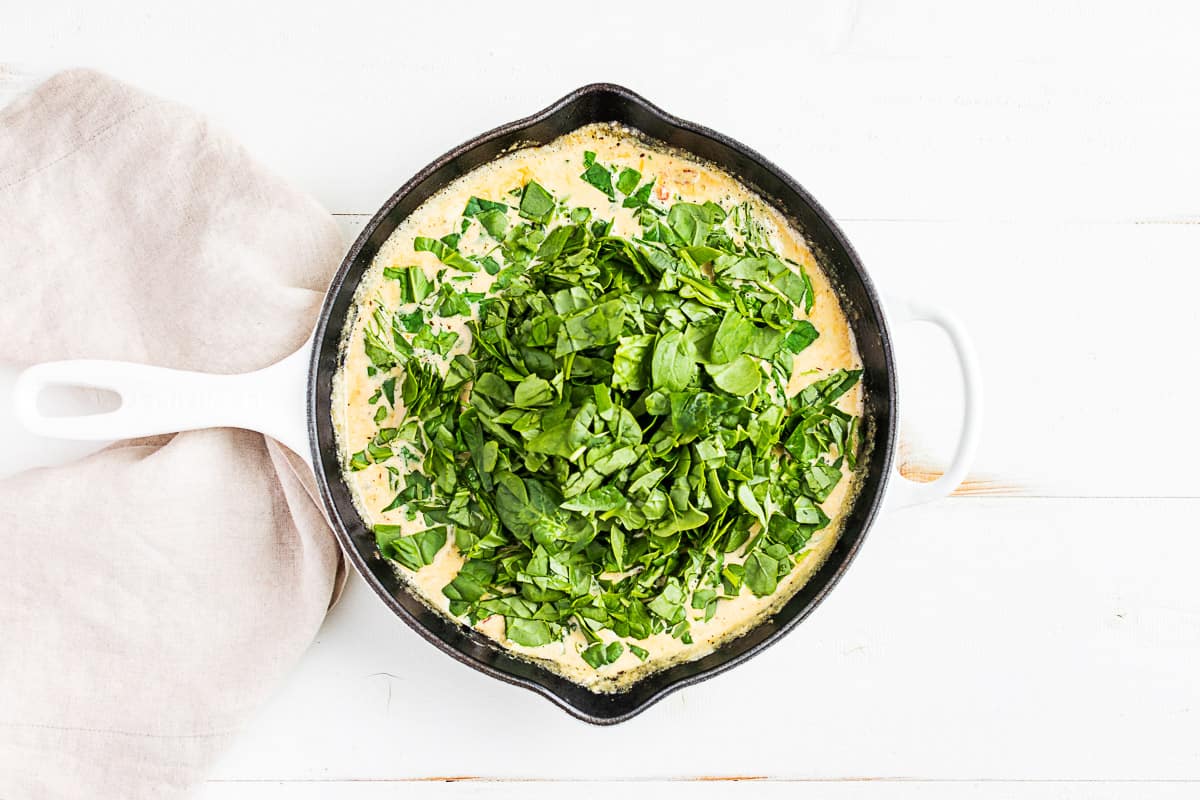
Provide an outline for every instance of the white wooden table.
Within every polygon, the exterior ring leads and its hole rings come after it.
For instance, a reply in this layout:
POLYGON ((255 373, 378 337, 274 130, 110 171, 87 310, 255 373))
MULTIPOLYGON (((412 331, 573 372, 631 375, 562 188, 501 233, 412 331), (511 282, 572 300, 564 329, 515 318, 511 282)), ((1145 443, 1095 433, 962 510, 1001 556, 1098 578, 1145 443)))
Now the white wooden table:
MULTIPOLYGON (((748 3, 572 4, 401 2, 146 4, 0 0, 0 103, 65 65, 91 65, 209 112, 265 162, 322 200, 352 234, 403 180, 436 155, 482 130, 537 109, 582 83, 604 79, 626 84, 679 115, 706 123, 766 153, 803 182, 841 221, 879 284, 944 303, 970 321, 984 365, 989 416, 974 476, 958 497, 880 520, 850 574, 813 617, 780 644, 737 670, 674 695, 632 722, 607 730, 585 726, 530 693, 500 684, 450 660, 420 640, 355 581, 299 667, 216 770, 204 798, 563 797, 690 790, 696 797, 983 798, 1195 797, 1200 791, 1200 490, 1196 485, 1197 297, 1200 293, 1200 5, 1180 3, 851 1, 790 4, 786 12, 748 3), (738 723, 742 707, 778 683, 793 687, 768 730, 738 723), (559 781, 685 781, 704 778, 722 783, 580 786, 559 781)), ((912 469, 936 469, 954 437, 959 398, 948 345, 934 331, 902 331, 905 428, 912 469)), ((0 372, 0 473, 74 457, 86 447, 37 440, 17 429, 7 399, 15 369, 0 372)))

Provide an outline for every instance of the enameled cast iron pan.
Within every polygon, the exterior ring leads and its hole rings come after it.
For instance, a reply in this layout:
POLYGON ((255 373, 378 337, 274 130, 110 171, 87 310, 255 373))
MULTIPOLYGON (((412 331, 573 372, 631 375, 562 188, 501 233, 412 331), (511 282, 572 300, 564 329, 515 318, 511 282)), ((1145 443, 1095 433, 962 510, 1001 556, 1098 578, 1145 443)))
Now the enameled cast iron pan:
POLYGON ((578 89, 537 114, 492 130, 456 148, 423 169, 391 197, 360 234, 331 282, 311 341, 297 353, 264 370, 242 375, 220 376, 108 361, 62 361, 30 367, 18 380, 14 402, 19 417, 32 432, 55 438, 109 440, 208 427, 240 427, 260 431, 289 446, 313 465, 328 518, 350 562, 387 605, 425 639, 449 655, 496 678, 531 689, 588 723, 609 724, 629 719, 674 690, 715 675, 746 660, 778 640, 811 613, 846 570, 887 497, 888 507, 919 503, 947 495, 963 478, 977 439, 981 396, 971 347, 961 327, 949 316, 915 303, 888 300, 889 317, 851 245, 829 215, 795 180, 751 149, 716 132, 669 115, 627 89, 609 84, 594 84, 578 89), (450 181, 516 147, 546 143, 587 123, 616 121, 720 166, 779 208, 801 230, 842 299, 863 360, 866 400, 863 425, 873 444, 864 467, 864 485, 829 560, 778 613, 706 657, 647 677, 622 694, 596 694, 532 663, 509 655, 491 640, 428 609, 402 586, 389 564, 378 555, 373 535, 360 518, 342 479, 330 413, 332 379, 340 364, 338 343, 357 286, 380 246, 412 211, 450 181), (943 477, 932 483, 915 484, 894 473, 898 393, 894 354, 888 325, 913 319, 933 322, 946 329, 955 346, 963 378, 966 413, 955 457, 943 477), (106 388, 121 395, 122 407, 109 413, 74 417, 45 417, 37 408, 38 393, 49 384, 106 388))

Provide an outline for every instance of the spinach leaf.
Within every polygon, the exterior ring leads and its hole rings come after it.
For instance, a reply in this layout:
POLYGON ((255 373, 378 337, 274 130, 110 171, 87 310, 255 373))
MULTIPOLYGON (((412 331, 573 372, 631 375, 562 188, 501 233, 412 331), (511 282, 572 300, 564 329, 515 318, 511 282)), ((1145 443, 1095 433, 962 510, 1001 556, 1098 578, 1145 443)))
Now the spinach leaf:
POLYGON ((553 196, 538 183, 530 181, 523 188, 520 199, 519 208, 520 215, 535 222, 544 224, 548 222, 555 209, 555 202, 553 196))
POLYGON ((756 329, 752 322, 730 308, 725 314, 714 336, 711 351, 711 359, 714 364, 724 364, 731 361, 746 351, 755 335, 756 329))
POLYGON ((612 174, 610 170, 595 162, 595 152, 587 151, 584 155, 585 172, 580 176, 584 181, 597 189, 607 196, 610 200, 615 199, 612 182, 612 174))
POLYGON ((747 396, 753 394, 759 387, 762 377, 762 372, 757 363, 749 356, 742 354, 727 363, 704 366, 713 381, 720 389, 732 395, 739 396, 747 396))
POLYGON ((616 184, 617 190, 626 195, 632 194, 635 190, 641 178, 641 174, 637 170, 630 168, 623 168, 619 174, 616 184))
POLYGON ((463 214, 463 218, 473 218, 477 219, 490 236, 498 240, 503 240, 508 227, 507 204, 484 199, 472 196, 469 200, 463 214))
POLYGON ((776 559, 761 551, 757 550, 749 554, 744 564, 744 583, 755 595, 760 597, 772 594, 776 590, 778 581, 779 563, 776 559))
POLYGON ((679 330, 670 330, 659 336, 655 344, 651 364, 652 382, 653 388, 671 391, 683 391, 694 381, 698 371, 696 359, 691 352, 689 344, 679 330))
POLYGON ((607 511, 621 507, 626 504, 626 500, 619 490, 612 486, 603 486, 591 491, 583 493, 572 498, 562 504, 563 509, 575 511, 607 511))
POLYGON ((519 408, 532 408, 550 404, 554 399, 554 391, 550 383, 535 374, 531 374, 523 379, 512 394, 511 404, 519 408))
POLYGON ((443 588, 443 594, 453 601, 458 601, 471 603, 481 600, 489 591, 489 584, 494 580, 497 570, 494 564, 485 560, 472 560, 465 562, 452 582, 443 588))
POLYGON ((414 250, 419 252, 426 251, 433 253, 442 263, 465 272, 474 272, 480 268, 475 264, 462 256, 452 247, 441 240, 428 237, 419 236, 414 239, 414 250))
POLYGON ((651 334, 636 335, 621 337, 613 359, 613 388, 622 391, 632 392, 641 390, 648 385, 648 357, 655 342, 655 337, 651 334))
POLYGON ((389 267, 384 269, 384 277, 400 281, 401 303, 421 302, 433 292, 432 284, 421 267, 415 265, 406 267, 389 267))
POLYGON ((623 645, 618 640, 605 645, 599 642, 592 644, 579 653, 584 661, 595 669, 613 663, 618 660, 624 651, 623 645))
POLYGON ((625 322, 625 305, 619 300, 610 300, 563 317, 558 332, 554 354, 556 358, 586 349, 614 343, 621 337, 625 322))
POLYGON ((737 497, 739 502, 745 510, 751 514, 763 527, 768 527, 768 518, 761 504, 755 495, 753 490, 748 483, 743 483, 738 486, 737 497))
POLYGON ((809 385, 796 396, 795 402, 802 406, 812 405, 816 403, 831 404, 856 384, 862 374, 861 370, 842 370, 835 371, 825 378, 809 385))
POLYGON ((517 644, 529 647, 535 647, 550 643, 554 638, 546 621, 507 616, 506 637, 517 644))
POLYGON ((686 611, 684 605, 684 591, 678 579, 671 578, 667 583, 660 594, 653 599, 648 605, 649 610, 666 622, 667 625, 674 625, 686 619, 686 611))
POLYGON ((661 213, 650 202, 650 197, 655 181, 652 179, 646 182, 634 192, 626 197, 621 205, 626 208, 641 208, 647 211, 661 213))
POLYGON ((711 229, 711 212, 703 206, 684 202, 680 202, 672 206, 668 214, 667 223, 685 246, 697 246, 704 243, 711 229))
POLYGON ((797 354, 801 352, 814 342, 819 336, 817 329, 808 320, 800 320, 784 339, 784 345, 790 353, 797 354))
POLYGON ((411 535, 402 535, 400 525, 375 525, 376 543, 384 557, 395 560, 414 571, 432 563, 437 554, 446 543, 447 529, 443 526, 434 527, 411 535))
POLYGON ((463 217, 477 217, 482 213, 493 211, 506 212, 509 206, 501 202, 493 201, 473 196, 469 200, 463 213, 463 217))

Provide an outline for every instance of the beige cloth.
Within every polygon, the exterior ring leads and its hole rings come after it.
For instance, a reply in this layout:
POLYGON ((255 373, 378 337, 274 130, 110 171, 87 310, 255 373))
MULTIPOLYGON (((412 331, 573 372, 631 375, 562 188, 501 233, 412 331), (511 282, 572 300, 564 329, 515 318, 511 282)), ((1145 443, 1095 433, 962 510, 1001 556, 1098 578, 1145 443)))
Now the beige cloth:
MULTIPOLYGON (((340 585, 341 558, 320 511, 312 475, 296 456, 258 434, 222 428, 118 444, 75 464, 20 474, 0 484, 0 798, 167 798, 186 795, 242 723, 308 647, 340 585)), ((215 372, 239 372, 267 365, 294 351, 307 338, 328 279, 344 250, 333 220, 316 202, 261 169, 234 142, 193 113, 90 71, 63 72, 0 113, 0 360, 19 363, 78 357, 112 358, 215 372)))

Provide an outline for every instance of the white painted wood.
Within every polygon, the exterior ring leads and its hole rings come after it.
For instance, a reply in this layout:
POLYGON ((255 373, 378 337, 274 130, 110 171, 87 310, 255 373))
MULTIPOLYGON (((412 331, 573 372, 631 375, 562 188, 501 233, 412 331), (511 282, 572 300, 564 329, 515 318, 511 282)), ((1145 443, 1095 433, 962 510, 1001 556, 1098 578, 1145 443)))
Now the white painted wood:
POLYGON ((1196 797, 1200 784, 1192 782, 1137 782, 1129 783, 1055 782, 863 781, 774 782, 770 781, 658 782, 533 782, 287 782, 212 782, 200 794, 198 800, 359 800, 395 799, 425 800, 486 798, 490 800, 561 800, 565 797, 585 798, 639 796, 672 800, 685 797, 691 800, 790 800, 797 797, 816 797, 834 800, 1102 800, 1136 797, 1140 800, 1163 800, 1196 797))
POLYGON ((1200 543, 1182 523, 1200 513, 1198 500, 1059 500, 955 499, 897 514, 881 522, 844 580, 815 614, 782 642, 734 671, 673 695, 631 722, 612 728, 594 728, 572 719, 535 694, 499 683, 441 655, 394 617, 356 580, 293 678, 254 721, 213 777, 221 779, 389 779, 446 776, 501 778, 660 778, 733 775, 817 779, 880 777, 963 779, 1200 779, 1200 686, 1193 668, 1200 656, 1200 597, 1193 588, 1200 543))
MULTIPOLYGON (((581 5, 525 3, 523 13, 479 3, 297 2, 129 4, 0 1, 0 104, 68 64, 92 65, 207 112, 259 157, 339 213, 349 236, 418 167, 478 131, 530 112, 586 81, 611 79, 754 146, 798 177, 843 224, 879 284, 947 304, 972 324, 987 384, 988 418, 976 472, 1025 498, 957 498, 881 521, 849 576, 816 615, 775 648, 740 669, 674 696, 626 726, 598 730, 573 721, 541 699, 474 673, 429 648, 355 582, 296 672, 222 762, 204 798, 554 797, 600 794, 865 798, 1171 798, 1196 796, 1200 770, 1200 597, 1194 589, 1199 505, 1200 499, 1192 455, 1200 435, 1195 414, 1194 299, 1200 289, 1200 105, 1194 101, 1200 6, 1184 1, 1131 5, 1118 2, 819 0, 773 14, 769 7, 726 3, 581 5), (764 775, 802 783, 398 783, 393 780, 448 775, 558 779, 764 775), (762 727, 746 723, 747 709, 765 707, 777 718, 762 727)), ((906 432, 932 467, 948 452, 957 406, 948 348, 934 331, 900 331, 906 432)), ((40 440, 16 429, 8 399, 15 368, 0 368, 0 475, 77 456, 96 446, 40 440)))
MULTIPOLYGON (((1005 224, 1001 223, 919 224, 849 222, 846 228, 874 278, 882 285, 952 307, 971 328, 984 369, 988 410, 976 471, 1040 496, 1197 496, 1193 450, 1200 441, 1200 419, 1187 412, 1200 390, 1191 343, 1200 278, 1200 225, 1005 224), (1138 467, 1119 469, 1120 453, 1136 458, 1138 467), (1140 434, 1138 420, 1145 420, 1149 427, 1140 434)), ((949 455, 960 402, 948 344, 934 331, 905 331, 900 340, 902 407, 909 439, 943 458, 949 455)))
POLYGON ((508 14, 482 2, 412 3, 347 1, 336 4, 219 1, 144 5, 10 0, 0 28, 0 61, 11 65, 10 91, 67 63, 97 66, 210 113, 260 157, 339 211, 370 212, 422 164, 479 131, 535 110, 582 83, 605 79, 627 84, 681 116, 697 119, 751 144, 789 169, 841 218, 1170 219, 1200 217, 1193 187, 1200 184, 1200 160, 1189 157, 1200 136, 1200 107, 1190 102, 1200 53, 1194 46, 1200 8, 1186 0, 1139 5, 1021 0, 1004 3, 873 0, 817 0, 781 15, 751 4, 735 13, 723 2, 612 4, 602 9, 533 1, 508 14))

